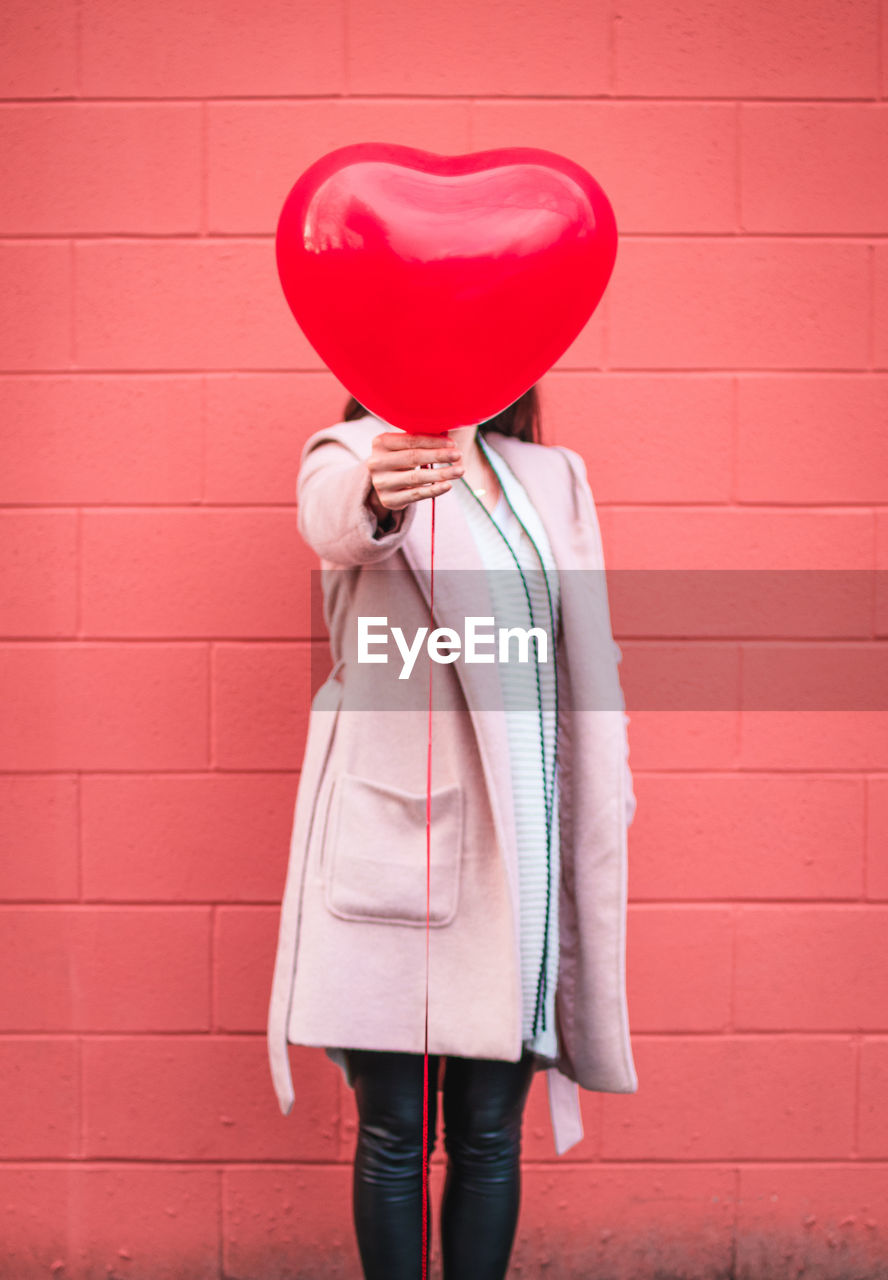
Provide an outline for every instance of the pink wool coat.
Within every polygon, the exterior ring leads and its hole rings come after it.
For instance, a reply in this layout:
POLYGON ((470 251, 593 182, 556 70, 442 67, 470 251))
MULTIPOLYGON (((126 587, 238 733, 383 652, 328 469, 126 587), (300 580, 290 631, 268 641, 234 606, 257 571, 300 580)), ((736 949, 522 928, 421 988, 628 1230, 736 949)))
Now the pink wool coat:
MULTIPOLYGON (((298 521, 301 534, 321 559, 333 670, 314 698, 297 794, 267 1023, 272 1080, 282 1113, 288 1114, 295 1100, 287 1044, 424 1052, 426 946, 426 711, 342 706, 357 675, 357 618, 387 615, 411 638, 415 627, 429 626, 430 500, 408 505, 391 532, 381 534, 365 503, 371 483, 366 461, 375 435, 389 428, 374 416, 317 431, 304 445, 298 480, 298 521)), ((485 440, 517 474, 545 528, 562 581, 559 645, 560 931, 556 1018, 560 1058, 546 1073, 555 1147, 560 1155, 582 1137, 578 1089, 628 1093, 638 1090, 628 1024, 625 979, 627 828, 634 812, 625 715, 603 572, 566 573, 604 569, 598 518, 583 461, 574 451, 489 433, 485 440)), ((476 667, 462 663, 433 667, 432 851, 429 974, 429 1053, 518 1061, 522 1052, 518 863, 505 716, 474 686, 476 667)), ((435 500, 434 623, 463 631, 465 615, 494 612, 478 606, 483 566, 454 488, 435 500)))

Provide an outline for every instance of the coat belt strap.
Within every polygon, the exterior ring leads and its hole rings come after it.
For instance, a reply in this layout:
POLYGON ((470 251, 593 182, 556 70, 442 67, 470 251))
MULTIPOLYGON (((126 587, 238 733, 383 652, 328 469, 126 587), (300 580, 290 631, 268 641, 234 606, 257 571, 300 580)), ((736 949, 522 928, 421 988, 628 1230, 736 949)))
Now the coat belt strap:
POLYGON ((584 1135, 579 1096, 579 1086, 555 1067, 547 1068, 547 1078, 550 1113, 556 1152, 559 1156, 581 1140, 584 1135))

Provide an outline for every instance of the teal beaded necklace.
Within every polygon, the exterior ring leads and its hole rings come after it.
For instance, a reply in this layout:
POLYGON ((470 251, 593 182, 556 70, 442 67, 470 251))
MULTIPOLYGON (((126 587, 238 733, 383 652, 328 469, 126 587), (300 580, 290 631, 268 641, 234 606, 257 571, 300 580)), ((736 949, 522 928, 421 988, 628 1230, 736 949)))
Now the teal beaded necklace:
MULTIPOLYGON (((534 644, 536 685, 540 732, 540 744, 543 775, 546 828, 547 880, 545 927, 541 964, 538 978, 532 1035, 536 1035, 540 1018, 545 1029, 545 1003, 547 991, 547 970, 551 893, 552 836, 558 739, 558 674, 555 654, 556 640, 554 611, 547 573, 541 552, 512 504, 505 487, 501 482, 503 497, 531 544, 539 560, 547 593, 553 652, 553 663, 555 698, 555 738, 550 789, 546 766, 543 711, 539 664, 539 649, 536 635, 532 637, 534 644)), ((517 567, 523 585, 532 627, 536 626, 530 592, 519 558, 502 529, 463 476, 459 478, 502 537, 517 567)), ((492 469, 499 476, 480 435, 476 435, 477 443, 492 469)))

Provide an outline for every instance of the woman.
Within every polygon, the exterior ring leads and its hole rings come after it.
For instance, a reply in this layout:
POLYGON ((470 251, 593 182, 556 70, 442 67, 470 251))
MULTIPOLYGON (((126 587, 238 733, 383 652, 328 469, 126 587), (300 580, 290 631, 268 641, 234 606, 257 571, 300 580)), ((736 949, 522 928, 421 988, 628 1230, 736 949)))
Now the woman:
MULTIPOLYGON (((420 1274, 423 1053, 425 1027, 427 718, 417 693, 411 702, 390 666, 367 666, 366 623, 396 622, 405 638, 435 624, 459 630, 470 616, 522 622, 535 637, 532 662, 489 665, 446 660, 434 666, 428 1005, 430 1081, 443 1065, 444 1142, 449 1164, 441 1210, 442 1253, 447 1280, 499 1280, 506 1272, 518 1217, 521 1116, 534 1072, 545 1067, 558 1154, 582 1137, 577 1087, 624 1093, 637 1089, 625 999, 626 832, 634 813, 625 713, 609 616, 597 515, 582 461, 572 450, 540 444, 538 395, 534 387, 497 418, 435 438, 395 432, 351 400, 343 422, 308 438, 298 480, 299 532, 320 557, 334 669, 314 699, 297 798, 268 1022, 272 1075, 283 1114, 293 1106, 287 1042, 323 1046, 354 1088, 360 1121, 354 1169, 354 1220, 366 1278, 395 1280, 420 1274), (430 582, 431 497, 436 497, 434 581, 430 582)), ((434 1148, 438 1090, 429 1089, 428 1146, 434 1148)))

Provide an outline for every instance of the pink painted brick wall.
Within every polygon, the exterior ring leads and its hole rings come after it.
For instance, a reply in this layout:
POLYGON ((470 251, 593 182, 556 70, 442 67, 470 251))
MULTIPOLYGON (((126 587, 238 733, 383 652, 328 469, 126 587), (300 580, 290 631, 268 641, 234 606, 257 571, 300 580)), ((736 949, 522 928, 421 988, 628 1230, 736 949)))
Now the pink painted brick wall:
MULTIPOLYGON (((888 569, 888 11, 886 0, 621 0, 447 0, 418 8, 400 0, 271 0, 254 9, 230 0, 7 0, 0 19, 4 178, 0 195, 0 706, 0 1098, 0 1275, 255 1280, 360 1274, 349 1215, 354 1099, 319 1051, 292 1048, 298 1100, 288 1120, 279 1115, 267 1068, 264 1024, 292 809, 309 703, 308 553, 295 530, 296 465, 305 435, 340 416, 345 395, 294 326, 276 281, 272 235, 290 184, 319 154, 353 141, 388 140, 446 153, 535 144, 584 163, 609 191, 622 235, 616 268, 601 308, 542 386, 548 436, 582 451, 597 495, 609 569, 888 569)), ((561 1161, 554 1158, 542 1079, 535 1083, 526 1117, 524 1190, 513 1274, 573 1277, 884 1275, 888 1262, 888 725, 883 689, 870 710, 655 712, 639 698, 658 635, 633 632, 632 599, 614 595, 639 811, 630 836, 629 1003, 641 1088, 633 1097, 583 1093, 586 1140, 561 1161)), ((871 594, 839 611, 834 647, 858 646, 867 679, 888 632, 888 591, 871 594)), ((657 648, 678 678, 735 678, 737 644, 688 655, 657 648)), ((440 1137, 432 1174, 436 1196, 444 1173, 440 1137)))

